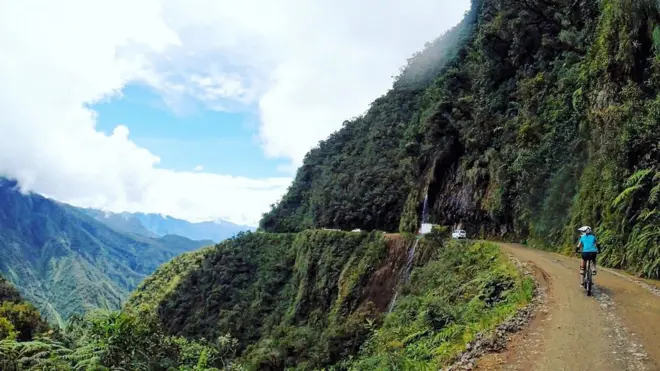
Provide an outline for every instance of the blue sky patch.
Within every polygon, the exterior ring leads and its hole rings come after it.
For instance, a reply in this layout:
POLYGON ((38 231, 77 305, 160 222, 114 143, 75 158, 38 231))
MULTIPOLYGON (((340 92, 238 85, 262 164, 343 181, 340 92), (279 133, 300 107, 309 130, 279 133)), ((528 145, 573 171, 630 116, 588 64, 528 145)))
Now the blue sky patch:
POLYGON ((125 125, 130 131, 129 138, 139 146, 145 148, 162 159, 158 167, 182 171, 191 171, 200 165, 205 172, 257 178, 275 177, 284 175, 277 167, 289 164, 286 159, 267 159, 258 143, 258 117, 256 108, 243 112, 224 112, 209 110, 198 104, 188 104, 185 110, 175 112, 168 107, 160 96, 149 88, 141 85, 129 85, 124 88, 121 96, 92 105, 91 108, 98 112, 97 129, 107 134, 111 133, 117 125, 125 125))

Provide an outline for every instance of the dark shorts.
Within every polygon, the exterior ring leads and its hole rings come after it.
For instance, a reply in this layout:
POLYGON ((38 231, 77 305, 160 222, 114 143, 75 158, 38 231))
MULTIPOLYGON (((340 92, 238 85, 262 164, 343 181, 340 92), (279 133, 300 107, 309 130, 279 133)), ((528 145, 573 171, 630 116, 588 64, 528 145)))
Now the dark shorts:
POLYGON ((597 252, 582 252, 582 259, 586 261, 590 260, 596 262, 597 252))

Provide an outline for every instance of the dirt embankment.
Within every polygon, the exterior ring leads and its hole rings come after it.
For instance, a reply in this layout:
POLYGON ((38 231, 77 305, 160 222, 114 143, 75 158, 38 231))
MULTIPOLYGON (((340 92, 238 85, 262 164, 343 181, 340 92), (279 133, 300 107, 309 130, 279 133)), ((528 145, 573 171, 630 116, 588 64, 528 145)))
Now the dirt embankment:
POLYGON ((375 269, 371 275, 362 293, 360 302, 372 301, 380 313, 386 311, 397 289, 401 274, 406 264, 406 257, 410 242, 407 242, 401 235, 395 234, 385 234, 388 249, 387 255, 375 269))

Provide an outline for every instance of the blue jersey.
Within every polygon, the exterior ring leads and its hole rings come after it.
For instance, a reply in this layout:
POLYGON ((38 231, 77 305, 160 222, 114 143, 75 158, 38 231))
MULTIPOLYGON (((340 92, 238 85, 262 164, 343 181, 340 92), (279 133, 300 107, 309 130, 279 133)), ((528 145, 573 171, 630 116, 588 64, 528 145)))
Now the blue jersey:
POLYGON ((580 241, 582 245, 582 252, 596 252, 598 251, 596 247, 596 239, 594 235, 590 234, 586 234, 580 237, 580 241))

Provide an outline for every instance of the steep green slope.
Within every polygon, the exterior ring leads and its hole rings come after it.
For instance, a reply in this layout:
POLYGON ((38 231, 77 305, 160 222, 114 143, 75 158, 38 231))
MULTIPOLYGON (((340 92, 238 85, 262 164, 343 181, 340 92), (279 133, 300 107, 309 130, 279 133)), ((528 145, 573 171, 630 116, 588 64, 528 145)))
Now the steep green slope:
POLYGON ((447 248, 437 251, 429 263, 413 271, 409 284, 404 288, 393 311, 387 315, 381 328, 370 338, 354 361, 343 362, 353 370, 437 369, 452 362, 455 358, 478 333, 492 329, 515 313, 520 306, 529 303, 533 296, 534 284, 531 278, 521 276, 507 259, 501 255, 497 246, 487 243, 466 244, 453 242, 447 248))
POLYGON ((196 339, 213 339, 226 334, 238 339, 238 350, 250 364, 280 368, 286 365, 305 364, 312 366, 334 362, 347 353, 355 352, 369 332, 362 324, 365 318, 376 318, 380 312, 385 310, 394 292, 398 274, 404 266, 407 245, 403 239, 386 240, 380 233, 353 233, 326 231, 306 231, 299 234, 246 233, 222 243, 200 255, 187 254, 162 267, 137 290, 127 304, 127 309, 142 308, 142 315, 149 313, 174 334, 196 339), (152 283, 177 281, 176 285, 168 285, 166 292, 152 283), (201 257, 201 261, 186 263, 201 257), (174 263, 180 260, 188 262, 181 264, 174 263))
POLYGON ((660 277, 660 233, 659 224, 660 188, 660 90, 660 11, 655 1, 611 0, 555 0, 551 1, 475 0, 465 21, 411 60, 408 67, 422 66, 430 71, 411 90, 406 88, 406 69, 388 94, 376 101, 365 116, 345 123, 344 127, 308 154, 286 196, 263 218, 261 228, 267 231, 294 231, 309 227, 352 228, 413 231, 418 227, 422 201, 428 196, 431 222, 448 225, 464 224, 470 234, 531 240, 540 246, 569 249, 575 242, 575 227, 592 224, 604 247, 603 262, 651 277, 660 277))
POLYGON ((155 239, 120 233, 86 215, 76 208, 55 202, 34 194, 23 195, 17 190, 15 181, 0 180, 0 272, 18 287, 28 300, 36 304, 46 317, 61 324, 73 313, 80 313, 93 308, 118 309, 126 296, 144 277, 152 272, 162 263, 179 254, 199 248, 204 242, 193 241, 177 236, 167 236, 155 239))
POLYGON ((531 299, 531 282, 523 280, 513 266, 500 255, 497 247, 489 244, 447 244, 444 234, 434 234, 419 242, 396 235, 309 230, 296 234, 247 233, 198 253, 184 255, 163 266, 144 282, 127 303, 126 311, 132 314, 136 310, 142 318, 157 318, 159 323, 172 334, 202 341, 228 335, 237 339, 237 362, 251 369, 314 369, 334 364, 344 370, 350 365, 359 369, 390 369, 415 362, 433 367, 450 363, 476 332, 491 328, 531 299), (398 295, 392 314, 387 314, 398 286, 408 271, 407 259, 411 256, 412 280, 398 295))
POLYGON ((213 245, 194 251, 182 254, 162 265, 151 275, 144 279, 130 296, 124 306, 124 310, 146 317, 156 314, 158 304, 164 300, 166 296, 176 289, 184 278, 192 271, 198 269, 208 254, 214 251, 213 245))

